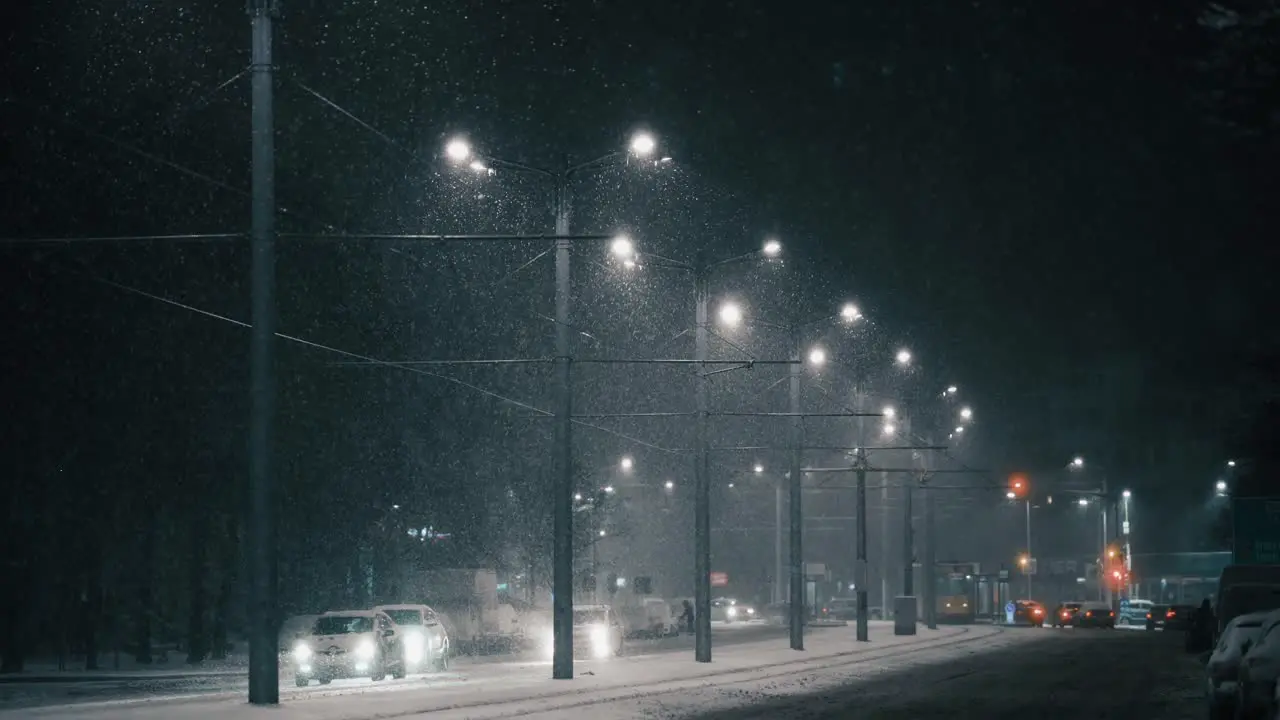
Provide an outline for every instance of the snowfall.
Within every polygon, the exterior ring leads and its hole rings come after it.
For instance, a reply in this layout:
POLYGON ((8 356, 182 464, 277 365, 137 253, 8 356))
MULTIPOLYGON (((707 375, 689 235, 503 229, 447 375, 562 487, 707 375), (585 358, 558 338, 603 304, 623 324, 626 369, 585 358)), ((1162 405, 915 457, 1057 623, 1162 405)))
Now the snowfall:
POLYGON ((891 623, 872 623, 869 643, 856 643, 853 627, 816 630, 806 637, 806 650, 793 652, 782 638, 716 648, 711 664, 695 663, 689 652, 645 654, 601 661, 576 663, 574 680, 551 680, 549 662, 516 662, 479 664, 440 675, 412 677, 402 681, 375 683, 365 681, 324 687, 295 688, 282 682, 280 707, 268 708, 247 705, 242 692, 168 695, 0 711, 0 720, 50 718, 109 720, 234 720, 271 717, 275 720, 382 720, 391 718, 449 720, 522 717, 532 720, 567 719, 676 718, 755 705, 770 699, 811 693, 923 664, 934 663, 1027 642, 1027 633, 1003 633, 989 626, 922 628, 916 636, 894 636, 891 623))

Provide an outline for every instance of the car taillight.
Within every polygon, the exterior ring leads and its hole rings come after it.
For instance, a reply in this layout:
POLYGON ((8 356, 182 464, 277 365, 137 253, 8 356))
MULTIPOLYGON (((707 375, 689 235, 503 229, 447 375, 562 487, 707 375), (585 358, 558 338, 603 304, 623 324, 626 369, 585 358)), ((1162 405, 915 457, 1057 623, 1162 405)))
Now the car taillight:
POLYGON ((1086 617, 1092 617, 1092 611, 1086 611, 1086 617))
POLYGON ((1173 618, 1176 616, 1176 612, 1171 610, 1166 613, 1166 618, 1173 618))
POLYGON ((1114 617, 1115 614, 1114 611, 1110 611, 1112 612, 1109 612, 1109 616, 1114 617))
POLYGON ((1146 615, 1146 619, 1151 619, 1151 617, 1152 617, 1150 612, 1149 611, 1146 615))
POLYGON ((1042 615, 1043 613, 1044 612, 1040 609, 1038 608, 1034 610, 1034 614, 1038 615, 1042 615))
POLYGON ((1069 612, 1067 611, 1063 611, 1060 615, 1064 618, 1068 618, 1069 616, 1069 612))

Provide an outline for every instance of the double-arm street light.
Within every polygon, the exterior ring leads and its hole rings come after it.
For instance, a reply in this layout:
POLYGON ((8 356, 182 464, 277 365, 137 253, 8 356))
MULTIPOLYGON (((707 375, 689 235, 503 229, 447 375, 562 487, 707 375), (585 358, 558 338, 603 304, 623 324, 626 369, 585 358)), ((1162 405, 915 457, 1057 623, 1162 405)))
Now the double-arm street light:
MULTIPOLYGON (((806 357, 803 335, 807 330, 837 322, 852 324, 862 319, 862 314, 854 303, 845 303, 836 315, 828 315, 789 324, 774 323, 761 319, 753 319, 752 323, 785 331, 788 335, 791 347, 791 363, 789 377, 789 413, 791 421, 789 442, 791 451, 788 492, 790 523, 789 590, 790 648, 803 651, 803 634, 805 607, 803 538, 802 473, 803 418, 801 414, 801 387, 802 359, 806 357)), ((855 575, 865 578, 866 550, 865 521, 865 473, 859 485, 858 554, 859 570, 855 575)), ((826 351, 820 346, 814 346, 807 354, 807 359, 813 366, 822 366, 828 359, 826 351)), ((861 618, 866 596, 865 582, 857 582, 857 593, 861 618)), ((859 639, 865 640, 865 622, 859 622, 859 639)))
POLYGON ((553 679, 569 679, 573 677, 573 524, 571 343, 570 322, 571 284, 570 266, 572 238, 570 234, 573 181, 584 175, 602 170, 630 157, 649 158, 657 148, 656 140, 649 133, 636 133, 626 149, 608 153, 591 161, 550 169, 505 160, 477 152, 466 139, 456 138, 445 144, 445 155, 451 162, 476 172, 491 173, 498 169, 508 169, 543 179, 552 188, 555 238, 555 320, 556 324, 555 347, 556 393, 553 450, 554 485, 553 492, 554 524, 553 563, 553 679))
MULTIPOLYGON (((696 365, 695 500, 695 661, 711 662, 711 595, 710 576, 711 570, 709 437, 708 432, 709 398, 707 362, 709 337, 709 280, 712 272, 728 265, 776 258, 782 253, 782 246, 775 238, 765 242, 760 249, 717 261, 709 261, 703 252, 698 253, 692 263, 644 252, 645 264, 693 273, 695 289, 695 361, 696 365)), ((614 242, 613 253, 621 262, 634 264, 639 257, 633 244, 628 242, 614 242)), ((736 304, 727 303, 719 309, 719 318, 724 324, 733 325, 742 322, 742 310, 736 304)), ((794 365, 791 373, 799 372, 794 365)))

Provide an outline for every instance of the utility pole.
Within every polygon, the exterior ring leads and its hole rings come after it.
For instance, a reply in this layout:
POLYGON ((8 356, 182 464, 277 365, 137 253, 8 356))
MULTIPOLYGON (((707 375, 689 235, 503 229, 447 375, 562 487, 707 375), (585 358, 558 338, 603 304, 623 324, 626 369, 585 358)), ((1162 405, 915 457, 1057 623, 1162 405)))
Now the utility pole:
MULTIPOLYGON (((868 594, 866 586, 867 580, 867 519, 866 476, 868 460, 865 447, 859 447, 857 451, 856 489, 857 543, 856 601, 857 605, 856 630, 856 641, 865 642, 869 640, 868 629, 868 594)), ((863 398, 860 392, 859 401, 863 398)), ((857 411, 863 412, 860 406, 857 411)))
POLYGON ((927 627, 932 630, 937 630, 937 595, 936 550, 935 497, 933 491, 922 481, 922 492, 925 505, 925 549, 923 565, 927 570, 925 576, 925 613, 927 627))
POLYGON ((914 479, 908 475, 907 479, 904 485, 904 542, 903 565, 904 570, 903 581, 903 596, 914 596, 914 545, 913 520, 913 491, 914 479))
POLYGON ((1109 500, 1107 482, 1104 476, 1102 480, 1100 504, 1102 543, 1099 557, 1100 563, 1100 589, 1103 594, 1102 599, 1109 606, 1113 606, 1113 598, 1111 589, 1110 580, 1106 573, 1109 544, 1108 526, 1109 500))
POLYGON ((804 577, 802 538, 802 419, 800 415, 801 395, 801 362, 802 353, 800 328, 794 324, 791 329, 792 353, 789 380, 789 408, 791 415, 790 438, 791 448, 789 488, 790 540, 790 648, 799 651, 804 649, 803 635, 806 616, 806 597, 804 577))
POLYGON ((694 268, 695 280, 696 324, 695 334, 696 402, 695 507, 695 661, 705 663, 711 662, 712 649, 710 617, 711 607, 710 568, 711 554, 710 523, 710 487, 708 434, 709 408, 707 367, 708 349, 708 331, 709 271, 704 253, 699 252, 694 268))
POLYGON ((557 177, 555 189, 555 275, 556 279, 555 308, 556 325, 555 344, 556 394, 553 448, 553 628, 553 679, 573 679, 573 569, 574 565, 573 530, 572 406, 570 309, 571 297, 571 242, 569 238, 571 214, 570 179, 565 173, 557 177))
POLYGON ((785 594, 783 589, 785 586, 784 541, 783 527, 784 523, 783 501, 784 497, 782 484, 780 480, 775 488, 775 567, 772 602, 776 604, 784 602, 785 594))
POLYGON ((1035 558, 1031 543, 1031 500, 1029 496, 1025 501, 1026 511, 1025 525, 1026 537, 1027 559, 1027 566, 1025 571, 1027 599, 1033 599, 1032 586, 1033 565, 1035 558))
POLYGON ((882 470, 879 474, 880 487, 881 519, 880 535, 882 540, 879 555, 879 572, 881 580, 881 589, 882 617, 887 619, 893 611, 893 594, 891 590, 892 578, 890 569, 892 565, 891 534, 891 528, 890 487, 891 477, 889 473, 882 470))
POLYGON ((249 0, 247 9, 251 19, 251 295, 249 463, 249 512, 248 531, 250 595, 249 611, 250 631, 249 703, 257 705, 276 705, 279 701, 277 616, 277 551, 275 513, 274 440, 273 433, 276 399, 274 368, 274 347, 276 322, 275 279, 276 200, 275 195, 273 21, 277 8, 275 0, 249 0))

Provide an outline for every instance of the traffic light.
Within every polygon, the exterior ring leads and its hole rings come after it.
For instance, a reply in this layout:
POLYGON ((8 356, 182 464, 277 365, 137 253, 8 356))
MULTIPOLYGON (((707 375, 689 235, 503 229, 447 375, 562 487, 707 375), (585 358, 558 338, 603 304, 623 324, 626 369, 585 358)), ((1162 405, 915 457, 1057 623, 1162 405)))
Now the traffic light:
POLYGON ((1028 493, 1030 488, 1029 481, 1026 475, 1022 473, 1015 473, 1010 475, 1008 487, 1012 496, 1018 498, 1025 498, 1028 493))

